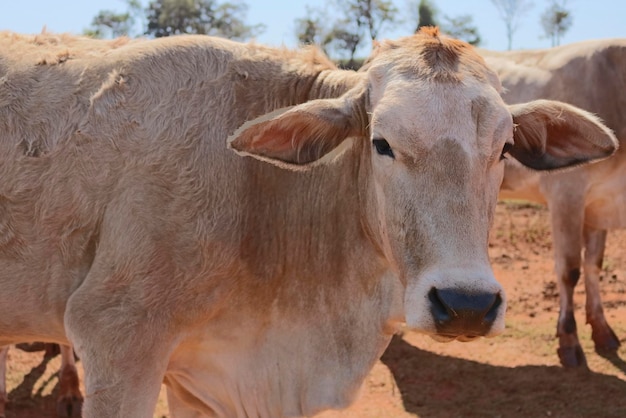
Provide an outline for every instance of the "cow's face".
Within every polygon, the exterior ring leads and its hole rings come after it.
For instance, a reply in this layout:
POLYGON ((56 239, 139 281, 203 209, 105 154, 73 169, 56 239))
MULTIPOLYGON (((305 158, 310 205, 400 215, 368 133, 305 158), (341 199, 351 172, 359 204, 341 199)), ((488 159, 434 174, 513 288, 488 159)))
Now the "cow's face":
POLYGON ((370 206, 375 214, 385 255, 405 285, 405 311, 407 324, 411 327, 447 339, 458 338, 466 341, 476 336, 496 334, 504 329, 505 294, 492 273, 487 252, 489 231, 503 174, 505 154, 513 144, 513 122, 511 114, 501 99, 497 90, 487 78, 479 79, 466 75, 463 80, 423 80, 409 73, 397 73, 393 65, 383 64, 379 66, 374 62, 369 70, 371 181, 375 203, 370 206))
POLYGON ((504 328, 505 295, 493 276, 487 253, 488 235, 504 170, 503 157, 514 157, 524 164, 537 169, 552 169, 608 156, 616 149, 616 142, 609 130, 587 113, 562 103, 542 101, 507 107, 499 97, 499 81, 469 45, 441 38, 431 33, 384 44, 368 63, 361 82, 339 99, 315 100, 293 108, 273 118, 256 121, 240 129, 230 144, 236 150, 279 165, 302 166, 316 161, 348 137, 358 137, 360 141, 360 189, 364 196, 364 211, 376 246, 382 249, 389 266, 405 284, 405 316, 408 326, 444 340, 467 340, 500 332, 504 328))

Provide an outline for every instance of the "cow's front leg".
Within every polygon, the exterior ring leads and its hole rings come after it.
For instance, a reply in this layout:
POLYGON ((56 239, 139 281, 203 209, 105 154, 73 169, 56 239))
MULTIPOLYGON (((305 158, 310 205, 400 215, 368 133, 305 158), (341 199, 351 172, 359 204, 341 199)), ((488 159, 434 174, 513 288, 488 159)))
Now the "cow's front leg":
POLYGON ((594 342, 596 351, 601 354, 612 353, 616 351, 620 345, 620 341, 606 320, 603 310, 599 284, 599 278, 602 266, 606 241, 607 231, 585 227, 584 231, 585 245, 584 271, 586 294, 586 318, 592 329, 592 338, 594 342))
POLYGON ((557 335, 559 342, 559 347, 557 351, 561 364, 565 367, 577 367, 582 366, 586 367, 587 363, 578 338, 576 321, 574 314, 574 304, 573 297, 575 287, 580 277, 581 271, 581 260, 583 221, 583 206, 570 202, 558 202, 562 203, 571 203, 563 207, 559 205, 550 206, 550 212, 552 219, 555 265, 559 292, 560 306, 559 317, 557 325, 557 335))
POLYGON ((157 313, 147 311, 136 305, 131 294, 121 295, 101 287, 84 283, 72 296, 69 301, 65 319, 67 334, 83 364, 85 375, 85 400, 83 406, 83 416, 91 418, 151 418, 155 408, 168 361, 171 346, 168 342, 167 333, 162 326, 157 313))

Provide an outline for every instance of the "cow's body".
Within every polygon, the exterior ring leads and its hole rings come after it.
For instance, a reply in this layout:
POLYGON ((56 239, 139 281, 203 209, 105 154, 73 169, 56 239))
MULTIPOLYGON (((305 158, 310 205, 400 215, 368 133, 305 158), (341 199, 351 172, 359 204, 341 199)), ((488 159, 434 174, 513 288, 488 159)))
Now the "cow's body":
MULTIPOLYGON (((602 308, 599 286, 599 281, 607 230, 626 227, 626 150, 623 145, 615 156, 599 163, 548 175, 541 174, 524 169, 513 161, 507 165, 501 196, 505 198, 520 198, 547 204, 550 210, 554 243, 555 264, 561 299, 561 309, 558 324, 559 356, 564 366, 577 366, 586 364, 578 339, 574 317, 573 291, 583 266, 587 300, 586 305, 587 321, 591 324, 593 338, 598 352, 615 351, 619 346, 619 340, 606 322, 602 308), (584 248, 584 260, 580 257, 584 248)), ((621 144, 626 143, 626 38, 577 43, 550 49, 503 52, 482 51, 489 65, 498 72, 505 89, 503 97, 507 103, 517 103, 540 99, 552 99, 570 103, 598 115, 615 133, 621 144)))
POLYGON ((47 341, 73 344, 85 367, 85 414, 90 417, 150 417, 164 378, 168 386, 168 400, 174 416, 298 416, 348 404, 401 321, 436 338, 468 340, 501 332, 506 301, 488 263, 487 239, 503 169, 500 157, 507 142, 519 160, 551 168, 610 155, 615 149, 614 137, 593 118, 575 109, 551 103, 507 109, 498 94, 499 82, 469 46, 428 33, 382 45, 371 61, 371 69, 361 73, 337 70, 315 51, 291 52, 197 36, 186 36, 150 41, 95 41, 3 34, 0 41, 2 81, 0 88, 0 179, 0 233, 0 343, 47 341), (536 153, 533 144, 512 133, 513 120, 527 127, 528 115, 558 110, 582 132, 575 157, 536 153), (305 103, 270 119, 244 123, 282 107, 305 103), (258 158, 243 157, 227 148, 227 138, 237 130, 229 147, 258 158), (336 152, 329 152, 348 137, 355 137, 336 152))

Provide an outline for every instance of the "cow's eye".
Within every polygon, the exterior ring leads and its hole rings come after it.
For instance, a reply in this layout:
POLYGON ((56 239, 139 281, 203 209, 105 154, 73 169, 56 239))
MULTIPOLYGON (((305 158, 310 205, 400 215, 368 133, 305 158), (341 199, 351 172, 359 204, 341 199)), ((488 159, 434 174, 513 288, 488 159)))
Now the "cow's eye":
POLYGON ((373 139, 372 141, 373 145, 376 149, 377 153, 381 155, 385 155, 391 157, 391 158, 395 158, 394 154, 388 142, 384 139, 373 139))
POLYGON ((506 142, 503 147, 500 158, 500 160, 502 160, 506 159, 505 153, 506 154, 510 151, 513 146, 513 144, 509 142, 506 142))

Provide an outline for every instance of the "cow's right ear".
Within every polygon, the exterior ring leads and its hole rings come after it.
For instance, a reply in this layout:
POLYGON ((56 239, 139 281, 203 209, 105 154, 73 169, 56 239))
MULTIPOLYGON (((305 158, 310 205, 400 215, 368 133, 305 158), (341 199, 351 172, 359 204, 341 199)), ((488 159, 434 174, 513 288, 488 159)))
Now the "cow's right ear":
POLYGON ((537 100, 532 102, 508 106, 515 124, 514 135, 514 144, 509 153, 524 165, 537 170, 548 170, 572 166, 595 160, 602 159, 610 156, 618 149, 618 142, 611 130, 602 123, 598 118, 586 111, 562 102, 546 100, 537 100))
POLYGON ((261 117, 246 123, 233 134, 228 140, 229 147, 235 150, 242 155, 247 155, 282 166, 301 166, 315 162, 335 148, 348 137, 361 136, 365 134, 365 123, 359 115, 366 113, 361 110, 363 105, 359 96, 350 95, 337 99, 323 99, 315 100, 261 117))

